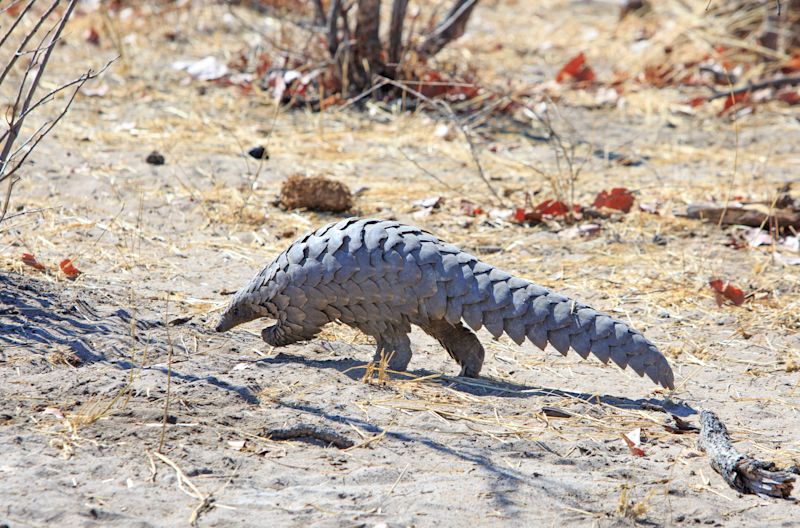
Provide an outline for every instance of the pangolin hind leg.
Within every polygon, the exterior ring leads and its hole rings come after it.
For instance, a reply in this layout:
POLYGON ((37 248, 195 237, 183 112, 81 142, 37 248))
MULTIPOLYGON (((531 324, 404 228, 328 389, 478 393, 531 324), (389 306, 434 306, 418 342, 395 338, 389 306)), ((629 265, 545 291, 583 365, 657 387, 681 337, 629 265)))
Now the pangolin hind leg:
POLYGON ((407 333, 399 329, 389 329, 376 337, 377 345, 374 360, 377 363, 381 361, 382 357, 388 358, 388 369, 396 371, 406 371, 412 356, 411 344, 407 333))
POLYGON ((442 318, 421 326, 424 331, 436 339, 445 348, 448 353, 461 367, 461 371, 459 375, 474 378, 478 377, 484 360, 485 352, 483 347, 475 334, 459 322, 455 326, 442 318))

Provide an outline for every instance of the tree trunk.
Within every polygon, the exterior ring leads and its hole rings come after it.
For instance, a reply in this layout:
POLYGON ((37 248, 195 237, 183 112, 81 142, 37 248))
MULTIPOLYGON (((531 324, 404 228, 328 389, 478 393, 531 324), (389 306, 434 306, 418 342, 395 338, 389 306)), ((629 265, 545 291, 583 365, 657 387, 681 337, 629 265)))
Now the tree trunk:
POLYGON ((358 89, 365 89, 369 87, 372 75, 383 73, 383 65, 381 61, 381 54, 382 48, 379 35, 381 0, 358 0, 358 11, 356 20, 355 39, 355 50, 352 68, 353 81, 358 89))
POLYGON ((402 58, 402 37, 405 17, 409 0, 394 0, 391 17, 389 39, 388 62, 392 68, 396 70, 402 58))

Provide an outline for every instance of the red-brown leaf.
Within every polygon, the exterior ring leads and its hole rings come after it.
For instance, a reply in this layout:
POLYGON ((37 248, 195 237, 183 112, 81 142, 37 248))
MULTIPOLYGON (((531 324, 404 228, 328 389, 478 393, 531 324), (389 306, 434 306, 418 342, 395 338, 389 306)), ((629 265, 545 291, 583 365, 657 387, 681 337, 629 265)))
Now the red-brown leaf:
POLYGON ((719 279, 709 280, 709 284, 714 291, 717 304, 720 306, 723 304, 725 299, 731 301, 734 305, 738 306, 742 305, 745 299, 745 296, 742 290, 736 286, 726 281, 719 279))
POLYGON ((541 222, 542 218, 542 214, 525 208, 516 208, 514 214, 514 220, 518 223, 526 223, 541 222))
POLYGON ((628 213, 632 207, 634 202, 634 196, 627 188, 614 188, 609 192, 604 190, 597 195, 593 204, 595 208, 607 208, 628 213))
POLYGON ((784 62, 781 67, 781 72, 785 74, 790 74, 800 72, 800 55, 796 55, 784 62))
POLYGON ((64 259, 59 264, 60 268, 65 275, 70 279, 74 279, 78 277, 81 273, 72 263, 71 259, 64 259))
POLYGON ((85 38, 86 42, 95 46, 99 46, 100 42, 100 37, 99 33, 95 27, 91 27, 85 31, 85 38))
POLYGON ((637 446, 626 434, 621 434, 622 437, 631 452, 634 456, 641 457, 645 456, 644 450, 637 446))
POLYGON ((482 214, 483 212, 481 208, 473 203, 467 200, 461 200, 460 205, 461 213, 473 217, 482 214))
POLYGON ((792 89, 788 90, 784 90, 777 93, 775 97, 779 100, 789 104, 790 105, 795 105, 800 103, 800 91, 792 89))
POLYGON ((586 64, 586 58, 583 52, 581 52, 566 63, 557 74, 556 79, 557 82, 562 83, 567 80, 571 80, 575 82, 593 82, 595 79, 595 75, 591 67, 586 64))
POLYGON ((45 266, 37 261, 34 255, 27 253, 23 253, 21 257, 22 262, 27 265, 32 267, 40 271, 45 271, 45 266))
POLYGON ((742 92, 736 93, 729 94, 725 101, 723 108, 718 115, 722 115, 729 111, 731 108, 738 104, 748 102, 750 98, 749 92, 742 92))
POLYGON ((534 211, 535 212, 541 215, 564 216, 569 212, 568 206, 562 202, 555 200, 546 200, 535 206, 534 211))
POLYGON ((707 101, 707 97, 700 96, 694 98, 689 101, 688 102, 689 105, 694 108, 698 107, 705 103, 707 101))

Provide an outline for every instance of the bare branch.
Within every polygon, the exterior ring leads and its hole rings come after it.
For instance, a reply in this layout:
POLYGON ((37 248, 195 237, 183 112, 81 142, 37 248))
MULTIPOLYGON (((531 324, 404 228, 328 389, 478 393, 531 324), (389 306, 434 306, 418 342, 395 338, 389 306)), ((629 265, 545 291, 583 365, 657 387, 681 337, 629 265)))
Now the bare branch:
POLYGON ((341 12, 340 6, 341 2, 340 0, 331 0, 328 16, 328 47, 331 57, 335 57, 337 54, 339 46, 338 33, 338 19, 341 12))
POLYGON ((404 83, 393 80, 385 77, 381 77, 382 81, 393 86, 397 87, 422 100, 427 102, 458 126, 465 138, 468 144, 471 156, 475 164, 479 176, 489 190, 498 200, 501 205, 505 206, 504 201, 494 188, 486 175, 479 157, 479 153, 472 137, 469 127, 464 120, 460 120, 450 106, 445 102, 431 99, 420 92, 411 88, 404 83))
POLYGON ((419 52, 422 57, 429 57, 435 55, 450 42, 462 36, 465 31, 467 23, 472 11, 477 4, 479 0, 456 0, 445 20, 441 22, 431 34, 427 36, 420 47, 419 52))
MULTIPOLYGON (((43 96, 28 108, 28 110, 18 115, 17 118, 23 118, 31 113, 40 106, 50 101, 54 96, 72 86, 78 84, 83 85, 87 80, 91 80, 97 77, 106 71, 113 63, 119 59, 119 55, 107 62, 101 69, 96 72, 90 70, 86 73, 75 79, 59 86, 53 89, 43 96)), ((4 140, 9 133, 10 129, 4 132, 0 137, 0 141, 4 140)))
MULTIPOLYGON (((91 74, 87 74, 87 78, 80 83, 70 98, 64 110, 52 123, 44 125, 31 136, 36 138, 28 151, 13 169, 9 170, 12 159, 11 152, 22 128, 25 118, 28 114, 35 94, 55 46, 75 7, 77 0, 70 0, 61 17, 53 29, 46 32, 43 40, 49 40, 45 47, 40 46, 34 51, 21 81, 16 100, 12 108, 8 131, 3 137, 4 142, 0 154, 0 182, 9 180, 0 214, 0 223, 5 217, 8 210, 12 190, 18 179, 13 176, 33 149, 66 113, 82 83, 86 82, 91 74), (38 66, 20 108, 19 104, 29 75, 35 66, 38 66)), ((50 7, 35 23, 33 29, 22 38, 22 42, 0 75, 1 84, 25 47, 61 1, 55 0, 50 7)), ((30 139, 23 144, 23 148, 29 143, 30 139)))
POLYGON ((2 83, 8 73, 13 67, 16 61, 22 54, 22 52, 29 41, 38 31, 41 26, 59 4, 61 0, 55 0, 44 14, 39 19, 32 29, 25 35, 15 53, 0 75, 0 85, 2 83))
POLYGON ((400 62, 402 55, 402 37, 404 21, 408 4, 408 0, 394 0, 392 8, 389 38, 388 61, 396 70, 400 62))
POLYGON ((320 25, 324 26, 326 23, 326 19, 324 9, 322 4, 322 0, 314 0, 316 22, 320 25))
MULTIPOLYGON (((0 49, 13 32, 14 30, 34 4, 38 0, 32 0, 24 7, 22 12, 18 14, 11 26, 8 30, 0 40, 0 49)), ((6 8, 0 11, 2 13, 9 9, 19 2, 14 2, 6 8)))

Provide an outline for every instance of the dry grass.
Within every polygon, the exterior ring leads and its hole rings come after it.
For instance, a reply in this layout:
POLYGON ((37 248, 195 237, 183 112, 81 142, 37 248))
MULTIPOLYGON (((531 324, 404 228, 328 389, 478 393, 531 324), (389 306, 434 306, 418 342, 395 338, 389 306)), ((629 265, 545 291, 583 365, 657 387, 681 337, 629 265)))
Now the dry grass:
MULTIPOLYGON (((687 109, 685 90, 644 86, 625 93, 625 107, 592 117, 575 108, 597 105, 594 92, 564 90, 556 104, 577 132, 570 142, 586 141, 574 165, 583 164, 580 177, 556 163, 554 149, 499 130, 477 138, 480 161, 491 184, 514 205, 522 206, 523 191, 559 192, 585 204, 600 190, 621 185, 639 189, 638 202, 660 203, 658 216, 638 211, 605 223, 598 239, 569 238, 560 224, 523 228, 497 216, 470 218, 460 212, 459 201, 467 198, 490 210, 500 207, 477 176, 470 146, 462 136, 450 141, 436 136, 437 114, 395 114, 378 109, 363 114, 332 108, 322 113, 276 111, 269 94, 186 81, 168 63, 189 53, 199 58, 208 53, 229 61, 245 41, 261 38, 217 6, 168 9, 158 17, 106 18, 94 12, 73 21, 75 36, 90 27, 109 28, 122 38, 103 40, 102 54, 122 53, 121 66, 104 80, 108 91, 101 97, 83 97, 59 132, 65 148, 82 157, 80 163, 58 158, 71 173, 28 174, 16 191, 29 213, 0 225, 0 270, 34 274, 51 284, 127 294, 146 312, 170 288, 175 314, 190 315, 206 325, 226 303, 228 293, 302 233, 338 217, 310 212, 284 211, 272 205, 283 178, 294 173, 331 176, 357 191, 354 207, 358 214, 396 217, 413 222, 503 268, 547 286, 584 298, 651 334, 676 367, 678 387, 674 394, 654 390, 651 396, 780 408, 790 420, 800 416, 800 382, 796 381, 800 357, 792 339, 800 328, 800 274, 773 261, 767 251, 725 248, 723 230, 673 215, 688 203, 738 194, 767 199, 797 166, 792 153, 759 140, 761 135, 796 137, 796 126, 781 117, 789 112, 776 105, 734 123, 713 117, 718 108, 687 109), (757 296, 741 308, 717 307, 706 281, 719 275, 732 279, 757 296), (625 167, 594 157, 593 150, 629 152, 648 159, 643 167, 625 167), (244 149, 269 138, 271 158, 263 169, 244 155, 244 149), (163 39, 163 27, 191 27, 191 47, 163 39), (69 256, 84 273, 73 283, 55 271, 55 263, 69 256), (445 203, 430 215, 418 215, 414 200, 441 195, 445 203), (143 156, 155 147, 168 157, 163 170, 144 165, 143 156), (31 252, 51 270, 39 274, 19 261, 19 253, 31 252), (86 189, 70 187, 75 180, 97 195, 88 201, 86 189), (680 127, 683 137, 670 134, 667 123, 680 127), (666 246, 651 243, 656 235, 669 241, 666 246), (151 47, 151 37, 164 46, 160 51, 151 47)), ((605 442, 626 449, 619 436, 639 426, 647 440, 643 449, 669 444, 679 450, 693 450, 693 438, 667 433, 658 412, 628 409, 556 392, 547 395, 547 404, 569 412, 571 419, 548 418, 527 396, 534 390, 502 385, 547 372, 568 387, 581 386, 582 363, 577 357, 534 354, 504 339, 489 343, 486 373, 493 379, 465 380, 438 375, 414 377, 388 371, 386 359, 364 366, 363 381, 376 389, 352 404, 369 411, 388 410, 402 418, 429 416, 454 435, 477 435, 499 446, 519 439, 561 446, 567 459, 580 441, 605 442), (486 398, 461 389, 490 390, 486 398)), ((515 6, 527 14, 543 14, 540 49, 530 50, 529 28, 513 26, 502 36, 484 30, 446 52, 442 60, 468 58, 485 75, 487 86, 499 86, 506 76, 514 89, 531 82, 524 74, 531 61, 544 63, 548 78, 580 47, 606 77, 621 65, 633 73, 664 59, 663 47, 670 44, 676 65, 706 53, 720 37, 722 21, 710 18, 697 6, 670 1, 659 3, 650 19, 624 22, 610 31, 591 30, 586 13, 573 13, 561 2, 515 6), (633 46, 634 35, 661 20, 668 20, 644 51, 633 46)), ((780 443, 780 435, 743 421, 730 427, 759 456, 786 465, 800 461, 800 443, 780 443)), ((65 417, 75 435, 124 407, 130 385, 109 399, 91 400, 65 417)), ((617 514, 634 519, 645 518, 655 494, 621 486, 617 514)), ((257 391, 262 407, 308 396, 314 386, 276 383, 257 391)), ((350 343, 361 354, 371 340, 345 326, 329 325, 319 339, 350 343)), ((212 496, 195 488, 172 459, 153 453, 173 470, 202 510, 212 496)), ((487 10, 477 29, 498 26, 508 11, 487 10)), ((99 51, 78 45, 69 49, 77 61, 90 59, 99 51)), ((75 367, 70 358, 56 351, 47 359, 57 368, 75 367)), ((363 448, 386 438, 359 431, 363 448)), ((753 43, 725 38, 728 46, 753 51, 753 43)), ((75 449, 73 440, 60 438, 63 451, 75 449)), ((611 370, 596 364, 596 372, 610 376, 611 370)), ((271 445, 247 430, 246 438, 271 445)), ((262 349, 238 353, 265 355, 262 349)))

